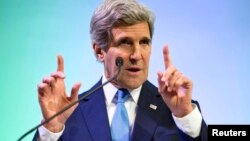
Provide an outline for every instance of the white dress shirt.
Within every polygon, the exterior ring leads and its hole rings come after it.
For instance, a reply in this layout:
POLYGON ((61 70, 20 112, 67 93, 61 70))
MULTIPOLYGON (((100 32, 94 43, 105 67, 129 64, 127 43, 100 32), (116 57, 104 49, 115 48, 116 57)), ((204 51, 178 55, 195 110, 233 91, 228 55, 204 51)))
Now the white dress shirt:
MULTIPOLYGON (((199 136, 200 131, 202 122, 202 117, 200 112, 195 104, 193 104, 194 110, 190 113, 184 117, 180 118, 176 117, 172 114, 172 115, 177 126, 177 127, 185 133, 192 137, 196 137, 199 136)), ((125 102, 125 106, 127 110, 128 114, 129 122, 131 130, 130 131, 134 130, 133 129, 133 125, 135 120, 137 103, 139 98, 139 96, 142 86, 141 86, 137 88, 129 91, 131 95, 131 97, 126 101, 125 102)), ((105 98, 105 100, 108 116, 110 127, 111 125, 112 120, 116 107, 115 102, 114 104, 113 99, 118 89, 113 85, 109 83, 103 87, 105 98)), ((38 130, 40 135, 38 138, 39 141, 54 141, 59 139, 63 132, 65 127, 64 126, 63 130, 58 133, 54 133, 48 130, 43 126, 40 126, 38 130)), ((108 80, 107 79, 104 74, 102 78, 102 83, 106 82, 108 80)))

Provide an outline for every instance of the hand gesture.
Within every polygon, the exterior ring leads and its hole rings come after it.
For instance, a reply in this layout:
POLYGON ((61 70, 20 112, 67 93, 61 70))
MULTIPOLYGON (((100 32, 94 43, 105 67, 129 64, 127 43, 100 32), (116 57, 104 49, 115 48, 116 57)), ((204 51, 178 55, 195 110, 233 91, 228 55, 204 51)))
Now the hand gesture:
POLYGON ((192 88, 193 86, 192 81, 190 80, 178 70, 173 65, 170 58, 168 46, 164 46, 163 49, 164 62, 165 66, 165 71, 163 72, 158 71, 158 82, 159 86, 158 90, 162 97, 164 101, 170 109, 175 116, 179 117, 183 117, 191 112, 193 109, 191 101, 192 88))
MULTIPOLYGON (((53 73, 49 76, 44 78, 42 82, 38 86, 38 97, 40 105, 44 120, 46 120, 55 114, 70 103, 77 100, 78 98, 78 92, 80 88, 81 84, 80 83, 76 83, 72 88, 70 97, 68 97, 66 93, 66 89, 64 79, 65 79, 64 70, 64 63, 62 55, 58 55, 57 60, 57 71, 53 73)), ((53 132, 58 132, 62 130, 65 123, 68 118, 74 110, 75 109, 77 105, 75 105, 46 124, 43 126, 49 130, 53 132)))

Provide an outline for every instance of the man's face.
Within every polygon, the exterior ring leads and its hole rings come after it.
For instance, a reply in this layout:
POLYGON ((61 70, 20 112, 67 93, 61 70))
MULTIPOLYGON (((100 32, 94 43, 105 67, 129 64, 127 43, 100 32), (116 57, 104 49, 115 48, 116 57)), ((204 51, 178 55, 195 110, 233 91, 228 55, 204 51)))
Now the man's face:
POLYGON ((112 77, 117 73, 118 69, 115 63, 115 61, 118 56, 123 58, 124 62, 117 80, 112 83, 118 87, 130 89, 133 89, 138 87, 147 79, 148 73, 149 62, 151 51, 151 40, 149 28, 147 21, 133 25, 129 26, 121 26, 112 28, 113 41, 109 45, 108 50, 102 51, 103 55, 103 59, 105 72, 105 75, 108 79, 112 77))

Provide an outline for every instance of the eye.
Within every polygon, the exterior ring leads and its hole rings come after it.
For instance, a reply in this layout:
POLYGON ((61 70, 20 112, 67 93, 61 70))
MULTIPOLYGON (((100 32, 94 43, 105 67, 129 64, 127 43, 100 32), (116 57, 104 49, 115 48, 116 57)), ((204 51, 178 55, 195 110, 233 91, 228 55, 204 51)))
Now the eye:
POLYGON ((121 39, 119 42, 119 46, 124 47, 128 47, 132 46, 133 42, 132 44, 132 41, 126 38, 125 39, 121 39))
POLYGON ((140 42, 141 45, 150 45, 151 44, 151 40, 149 39, 142 39, 140 42))

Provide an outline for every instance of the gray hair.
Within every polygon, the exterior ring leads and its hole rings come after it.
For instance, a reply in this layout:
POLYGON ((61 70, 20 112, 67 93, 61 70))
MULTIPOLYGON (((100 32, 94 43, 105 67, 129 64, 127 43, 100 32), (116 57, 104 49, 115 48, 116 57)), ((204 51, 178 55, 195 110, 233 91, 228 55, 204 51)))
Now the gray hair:
POLYGON ((154 25, 154 21, 155 17, 153 13, 146 7, 144 5, 140 4, 135 0, 105 0, 102 5, 101 5, 97 8, 93 14, 90 24, 90 31, 92 42, 95 42, 100 47, 104 49, 108 47, 109 44, 113 39, 111 31, 113 27, 133 25, 142 22, 147 22, 149 26, 150 33, 151 39, 153 35, 154 25))

